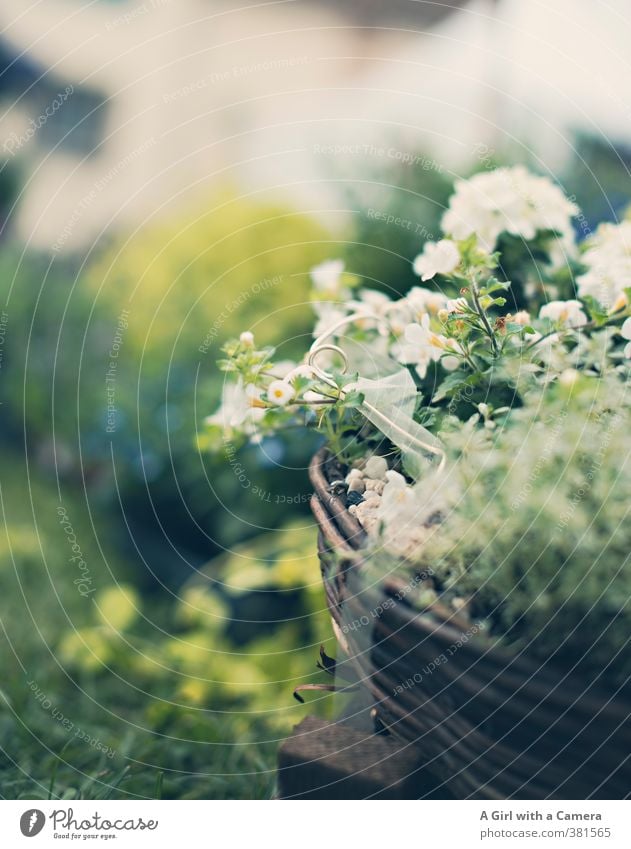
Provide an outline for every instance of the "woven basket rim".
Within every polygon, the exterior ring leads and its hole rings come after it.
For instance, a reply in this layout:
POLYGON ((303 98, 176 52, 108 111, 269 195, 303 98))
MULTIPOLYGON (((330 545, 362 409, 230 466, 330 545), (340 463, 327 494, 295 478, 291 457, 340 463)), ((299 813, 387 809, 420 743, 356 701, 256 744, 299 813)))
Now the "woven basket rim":
MULTIPOLYGON (((356 568, 362 562, 361 553, 368 536, 361 525, 348 511, 342 499, 329 491, 329 480, 325 471, 333 456, 326 445, 313 456, 309 469, 310 478, 315 490, 312 509, 324 539, 340 557, 340 571, 356 568)), ((551 661, 542 662, 524 650, 515 651, 509 647, 500 645, 498 639, 485 638, 480 634, 478 654, 505 670, 517 665, 519 678, 536 673, 541 676, 543 685, 555 686, 560 678, 564 678, 568 687, 576 690, 575 694, 578 699, 584 687, 581 680, 574 682, 571 674, 567 670, 551 661)), ((425 631, 438 628, 442 628, 447 638, 455 638, 473 624, 472 620, 448 608, 439 600, 421 612, 404 604, 397 605, 396 612, 407 625, 417 625, 425 631)), ((611 692, 604 686, 601 698, 591 702, 591 709, 598 710, 611 696, 611 692)), ((631 710, 631 701, 624 709, 620 702, 621 718, 627 718, 631 710)), ((338 605, 346 599, 337 596, 329 600, 338 605)), ((610 706, 616 710, 617 701, 610 706)), ((472 645, 468 650, 475 650, 472 645)))

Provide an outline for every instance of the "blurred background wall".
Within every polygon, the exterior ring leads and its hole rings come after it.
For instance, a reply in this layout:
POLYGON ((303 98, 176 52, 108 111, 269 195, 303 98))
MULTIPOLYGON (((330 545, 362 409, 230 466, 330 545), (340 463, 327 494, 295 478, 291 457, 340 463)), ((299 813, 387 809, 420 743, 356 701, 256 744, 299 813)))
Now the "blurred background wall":
POLYGON ((18 158, 29 170, 14 224, 29 243, 68 250, 97 241, 110 226, 131 228, 184 205, 219 181, 230 179, 251 191, 271 191, 323 216, 339 204, 337 187, 331 183, 331 158, 349 159, 349 154, 326 152, 330 144, 368 146, 360 158, 380 160, 371 150, 395 132, 400 149, 421 148, 454 172, 466 167, 475 145, 528 147, 548 167, 556 168, 572 151, 571 131, 586 130, 606 140, 625 141, 631 132, 631 116, 626 89, 626 3, 522 2, 518 0, 480 0, 468 3, 434 3, 406 0, 381 5, 369 0, 323 3, 299 0, 243 5, 220 0, 162 0, 94 2, 4 0, 0 13, 2 62, 0 136, 9 159, 18 158), (59 92, 71 85, 73 93, 55 115, 20 146, 10 140, 23 137, 59 92))

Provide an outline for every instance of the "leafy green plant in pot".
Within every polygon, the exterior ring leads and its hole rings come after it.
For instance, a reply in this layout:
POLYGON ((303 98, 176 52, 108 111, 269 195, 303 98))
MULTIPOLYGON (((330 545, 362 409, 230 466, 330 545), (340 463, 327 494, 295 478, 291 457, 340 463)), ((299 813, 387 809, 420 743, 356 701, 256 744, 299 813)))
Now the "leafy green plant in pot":
POLYGON ((406 740, 423 740, 438 776, 455 793, 482 797, 626 794, 630 777, 616 752, 629 750, 619 718, 628 707, 628 676, 625 512, 629 500, 624 472, 631 445, 627 392, 630 358, 631 224, 602 225, 586 245, 576 246, 570 220, 579 211, 554 184, 519 167, 499 169, 459 183, 441 224, 446 238, 427 244, 413 265, 422 282, 435 280, 437 292, 418 285, 398 300, 358 287, 336 260, 314 268, 315 341, 303 362, 277 368, 273 349, 259 347, 248 330, 228 346, 221 367, 235 378, 219 411, 209 418, 208 427, 247 440, 306 420, 328 437, 328 447, 312 464, 327 596, 340 641, 357 673, 373 691, 382 720, 406 740), (496 275, 507 233, 541 258, 535 281, 524 272, 519 300, 511 300, 511 283, 496 275), (573 299, 558 300, 558 280, 566 278, 568 266, 578 268, 573 299))

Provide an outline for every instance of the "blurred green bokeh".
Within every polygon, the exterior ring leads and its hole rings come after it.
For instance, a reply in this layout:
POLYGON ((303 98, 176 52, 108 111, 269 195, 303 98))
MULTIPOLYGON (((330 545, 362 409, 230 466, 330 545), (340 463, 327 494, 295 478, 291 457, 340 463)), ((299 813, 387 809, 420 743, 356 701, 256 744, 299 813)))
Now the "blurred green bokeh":
MULTIPOLYGON (((200 212, 141 230, 130 239, 112 242, 87 263, 39 255, 6 242, 0 257, 0 298, 4 312, 0 382, 3 403, 0 430, 8 454, 0 473, 0 489, 8 537, 0 547, 0 586, 4 599, 0 653, 4 671, 0 712, 0 744, 7 755, 0 771, 0 794, 9 797, 100 797, 105 795, 250 798, 273 793, 276 744, 306 712, 291 698, 294 686, 313 674, 319 646, 329 635, 316 561, 314 531, 308 522, 274 538, 274 550, 259 558, 257 543, 242 551, 236 542, 287 522, 289 512, 262 498, 248 500, 229 465, 196 452, 196 436, 201 420, 220 400, 222 376, 214 366, 224 339, 246 327, 282 344, 288 357, 300 350, 309 331, 308 269, 328 254, 326 232, 306 216, 272 204, 243 201, 225 192, 200 212), (196 571, 213 553, 229 547, 235 553, 207 570, 205 578, 196 571), (249 590, 240 571, 247 560, 258 569, 258 585, 249 590), (113 362, 113 418, 108 418, 106 378, 113 362), (235 589, 222 592, 213 581, 224 570, 235 589), (276 622, 262 619, 273 601, 276 622)), ((254 480, 268 491, 289 487, 258 448, 242 455, 254 480)), ((312 447, 305 441, 294 458, 296 486, 305 486, 304 467, 312 447)), ((296 503, 304 515, 307 497, 296 503)))

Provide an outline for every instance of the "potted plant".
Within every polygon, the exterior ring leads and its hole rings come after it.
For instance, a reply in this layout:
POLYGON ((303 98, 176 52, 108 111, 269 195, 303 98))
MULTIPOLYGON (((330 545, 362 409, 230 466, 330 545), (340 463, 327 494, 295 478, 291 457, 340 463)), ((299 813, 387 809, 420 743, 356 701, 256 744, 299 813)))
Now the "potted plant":
POLYGON ((390 731, 420 747, 426 765, 456 796, 483 798, 562 798, 625 797, 631 789, 628 765, 631 657, 628 653, 631 527, 626 518, 630 497, 631 412, 627 392, 631 358, 631 222, 604 225, 577 246, 571 220, 581 212, 551 180, 517 167, 498 169, 458 182, 442 221, 444 239, 427 243, 413 265, 422 282, 403 297, 364 287, 335 259, 313 269, 315 340, 302 363, 275 362, 273 349, 258 346, 248 330, 226 346, 221 366, 229 376, 222 406, 206 423, 219 440, 261 439, 269 432, 298 424, 318 428, 327 440, 310 467, 326 596, 344 658, 337 669, 371 689, 379 719, 390 731))

